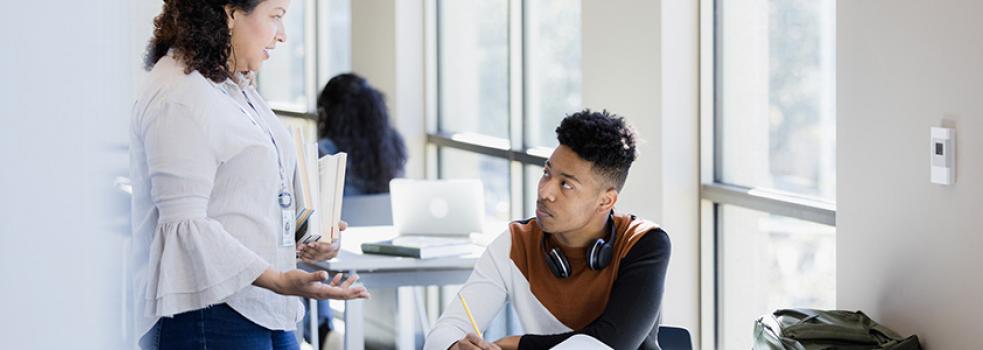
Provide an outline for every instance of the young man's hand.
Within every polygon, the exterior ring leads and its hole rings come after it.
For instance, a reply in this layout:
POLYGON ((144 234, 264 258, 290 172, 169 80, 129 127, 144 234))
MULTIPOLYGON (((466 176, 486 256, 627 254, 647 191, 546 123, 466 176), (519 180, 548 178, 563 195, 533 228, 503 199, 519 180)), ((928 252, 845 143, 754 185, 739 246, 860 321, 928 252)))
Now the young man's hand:
POLYGON ((503 338, 502 338, 495 342, 495 344, 504 350, 514 350, 518 349, 519 343, 521 336, 508 336, 503 338))
POLYGON ((500 350, 503 349, 494 343, 490 343, 473 333, 468 333, 465 337, 450 346, 449 350, 500 350))

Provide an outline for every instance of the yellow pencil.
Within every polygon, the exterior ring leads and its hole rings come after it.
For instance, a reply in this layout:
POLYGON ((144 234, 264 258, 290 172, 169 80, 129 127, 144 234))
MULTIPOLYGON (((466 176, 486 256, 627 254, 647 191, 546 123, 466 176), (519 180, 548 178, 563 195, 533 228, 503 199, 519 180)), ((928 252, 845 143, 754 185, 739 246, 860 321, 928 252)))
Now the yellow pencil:
POLYGON ((462 294, 459 293, 459 298, 470 321, 470 322, 478 336, 483 338, 481 331, 480 331, 471 311, 467 303, 462 294))

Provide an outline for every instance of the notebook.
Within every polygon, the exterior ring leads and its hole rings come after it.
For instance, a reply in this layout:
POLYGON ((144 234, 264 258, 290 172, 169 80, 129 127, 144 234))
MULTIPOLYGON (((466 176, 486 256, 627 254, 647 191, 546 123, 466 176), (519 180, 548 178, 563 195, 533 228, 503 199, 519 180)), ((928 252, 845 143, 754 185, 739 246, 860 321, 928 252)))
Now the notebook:
POLYGON ((368 242, 361 245, 363 253, 389 255, 410 257, 422 259, 461 255, 472 253, 475 247, 469 238, 456 238, 424 236, 400 236, 391 240, 376 242, 368 242))

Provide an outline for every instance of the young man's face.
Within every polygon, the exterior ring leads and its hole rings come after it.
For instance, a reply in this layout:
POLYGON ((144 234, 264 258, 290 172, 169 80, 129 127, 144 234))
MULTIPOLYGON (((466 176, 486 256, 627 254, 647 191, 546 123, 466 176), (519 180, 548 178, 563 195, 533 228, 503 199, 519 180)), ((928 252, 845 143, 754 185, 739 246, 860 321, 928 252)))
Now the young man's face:
POLYGON ((592 163, 581 158, 571 149, 564 145, 560 145, 554 151, 544 167, 544 171, 539 181, 536 214, 537 221, 543 231, 560 234, 575 231, 585 227, 594 216, 603 211, 602 206, 604 194, 609 190, 613 190, 603 179, 592 170, 592 163))

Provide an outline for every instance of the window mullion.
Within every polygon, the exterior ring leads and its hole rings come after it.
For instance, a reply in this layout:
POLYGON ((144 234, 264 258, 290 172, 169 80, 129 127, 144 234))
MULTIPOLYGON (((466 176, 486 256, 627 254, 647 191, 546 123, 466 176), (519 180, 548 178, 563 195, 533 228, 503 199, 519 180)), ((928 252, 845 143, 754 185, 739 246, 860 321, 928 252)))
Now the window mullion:
POLYGON ((521 162, 515 161, 514 153, 525 149, 525 139, 524 78, 524 47, 523 16, 524 9, 522 0, 509 0, 508 11, 508 39, 509 51, 508 55, 509 87, 509 135, 511 152, 510 157, 509 177, 510 199, 510 215, 514 218, 523 216, 524 204, 524 167, 521 162))
POLYGON ((525 116, 524 105, 524 55, 523 44, 524 40, 523 25, 523 6, 521 0, 509 0, 508 21, 509 62, 508 66, 509 76, 509 135, 512 150, 523 150, 525 138, 523 129, 525 116))

